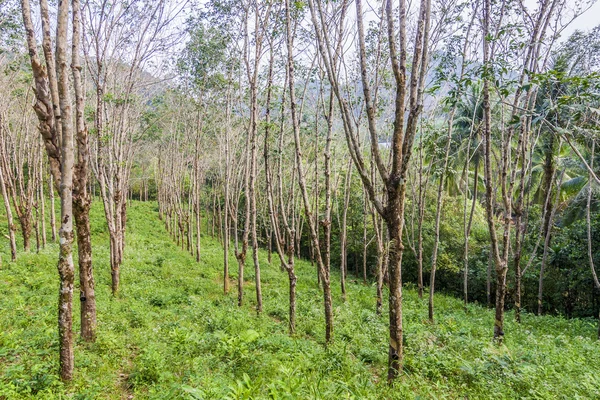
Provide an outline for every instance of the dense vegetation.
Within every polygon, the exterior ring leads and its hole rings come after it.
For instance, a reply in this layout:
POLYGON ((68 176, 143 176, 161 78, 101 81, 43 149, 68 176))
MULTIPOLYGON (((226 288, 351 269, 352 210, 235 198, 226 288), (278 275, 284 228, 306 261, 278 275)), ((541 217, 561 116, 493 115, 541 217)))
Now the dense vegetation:
MULTIPOLYGON (((444 399, 473 398, 587 399, 600 397, 600 343, 595 339, 596 327, 594 320, 569 320, 559 317, 524 315, 521 325, 506 318, 512 333, 501 347, 494 346, 488 332, 494 313, 476 304, 465 309, 459 299, 439 295, 440 318, 434 325, 428 323, 426 301, 419 300, 415 290, 406 290, 407 348, 405 373, 392 388, 385 385, 386 318, 375 314, 372 286, 352 280, 348 286, 348 302, 339 301, 339 285, 335 285, 335 342, 323 348, 323 318, 314 270, 308 262, 298 261, 298 328, 294 338, 287 335, 287 278, 276 262, 267 265, 265 252, 261 252, 265 304, 263 314, 257 315, 252 302, 239 309, 234 295, 221 295, 221 243, 203 233, 203 258, 200 264, 173 244, 158 219, 156 203, 132 202, 122 280, 123 290, 119 299, 110 298, 111 280, 107 261, 97 261, 98 339, 92 345, 78 340, 74 380, 66 385, 60 381, 57 370, 55 244, 49 246, 39 254, 21 254, 17 263, 7 262, 8 246, 3 242, 0 281, 3 295, 0 299, 0 398, 13 399, 25 398, 56 399, 69 395, 76 399, 141 398, 163 399, 338 398, 374 399, 435 398, 444 399)), ((93 243, 99 260, 108 260, 108 232, 104 227, 100 201, 95 201, 92 210, 93 243)), ((251 289, 254 276, 249 272, 246 285, 251 289)))
POLYGON ((391 398, 418 397, 597 397, 597 342, 600 338, 600 150, 600 26, 576 30, 596 5, 594 0, 421 0, 417 1, 309 0, 0 0, 0 221, 3 234, 0 295, 3 314, 0 348, 1 398, 74 394, 91 397, 322 397, 391 398))

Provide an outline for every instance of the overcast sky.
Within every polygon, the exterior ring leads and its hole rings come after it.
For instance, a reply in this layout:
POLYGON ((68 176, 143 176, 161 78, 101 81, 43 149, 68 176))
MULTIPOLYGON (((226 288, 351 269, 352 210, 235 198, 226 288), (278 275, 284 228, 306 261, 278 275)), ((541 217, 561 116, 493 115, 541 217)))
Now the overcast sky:
POLYGON ((594 5, 582 15, 577 18, 565 31, 563 38, 567 37, 576 30, 588 31, 597 26, 600 25, 600 1, 596 1, 594 5))
POLYGON ((600 2, 596 0, 596 3, 591 8, 578 18, 574 21, 573 25, 569 27, 571 32, 576 29, 589 30, 599 25, 600 25, 600 2))

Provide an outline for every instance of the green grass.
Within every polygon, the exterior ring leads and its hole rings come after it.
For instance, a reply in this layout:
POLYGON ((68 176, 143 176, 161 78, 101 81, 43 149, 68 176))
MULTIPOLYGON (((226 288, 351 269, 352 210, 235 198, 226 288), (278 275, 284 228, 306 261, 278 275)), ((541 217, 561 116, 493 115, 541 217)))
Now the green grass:
MULTIPOLYGON (((525 315, 522 325, 515 324, 511 313, 506 314, 506 344, 500 348, 491 343, 493 315, 490 310, 471 304, 465 312, 459 299, 436 295, 437 321, 433 326, 427 322, 427 303, 418 299, 414 290, 404 291, 405 351, 405 370, 392 389, 384 383, 387 358, 387 317, 375 315, 375 287, 356 283, 349 284, 347 303, 340 302, 338 275, 334 273, 334 343, 325 349, 322 297, 316 285, 314 266, 298 260, 297 336, 287 336, 287 275, 280 270, 277 261, 268 266, 265 254, 261 254, 265 313, 257 317, 254 307, 253 267, 248 262, 245 306, 237 308, 235 287, 228 296, 222 295, 222 252, 220 244, 211 237, 202 237, 202 261, 197 264, 191 256, 175 246, 157 217, 156 204, 132 202, 130 211, 126 250, 121 280, 122 290, 119 299, 111 299, 107 236, 100 203, 94 203, 92 221, 98 317, 98 341, 92 345, 77 341, 75 352, 75 374, 73 382, 64 385, 58 378, 56 309, 58 281, 56 269, 57 245, 49 245, 40 253, 19 254, 17 263, 8 262, 8 242, 1 242, 2 264, 0 271, 0 399, 34 398, 113 399, 225 399, 273 398, 278 399, 408 398, 471 399, 553 398, 578 399, 600 398, 600 343, 595 340, 596 321, 525 315)), ((0 217, 0 235, 5 233, 5 220, 0 217)), ((78 301, 75 301, 74 320, 79 320, 78 301)), ((232 256, 233 280, 238 266, 232 256)))

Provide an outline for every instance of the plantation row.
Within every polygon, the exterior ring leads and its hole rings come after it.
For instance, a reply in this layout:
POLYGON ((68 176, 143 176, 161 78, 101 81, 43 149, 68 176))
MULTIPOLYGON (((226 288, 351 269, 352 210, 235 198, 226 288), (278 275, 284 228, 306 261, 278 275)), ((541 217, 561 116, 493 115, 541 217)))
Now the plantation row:
MULTIPOLYGON (((0 104, 0 183, 11 268, 18 268, 34 247, 40 253, 49 242, 58 242, 58 369, 62 382, 74 380, 77 340, 93 348, 106 315, 99 314, 96 275, 110 270, 111 302, 120 303, 130 281, 123 279, 133 198, 157 205, 161 232, 203 266, 207 244, 218 240, 220 256, 208 265, 221 271, 213 285, 242 310, 250 303, 260 320, 272 299, 265 268, 277 264, 286 280, 285 313, 276 315, 293 339, 305 328, 301 288, 316 279, 312 301, 320 303, 322 322, 317 332, 327 351, 338 342, 339 308, 352 303, 349 286, 359 281, 371 292, 371 302, 358 308, 374 310, 377 321, 385 314, 384 330, 377 334, 388 344, 373 359, 387 356, 387 373, 375 375, 390 385, 416 370, 414 358, 423 341, 411 341, 412 324, 426 299, 428 325, 450 330, 452 324, 438 307, 440 292, 460 298, 466 314, 477 303, 493 309, 495 317, 487 322, 488 337, 501 352, 504 342, 520 332, 523 318, 557 315, 572 319, 575 326, 600 317, 598 183, 599 62, 600 27, 577 31, 595 4, 569 0, 455 2, 436 0, 365 3, 361 0, 335 2, 232 0, 179 2, 170 0, 115 2, 96 0, 46 1, 0 0, 0 94, 5 101, 0 104), (92 199, 102 206, 104 220, 91 223, 92 199), (405 292, 414 288, 419 301, 407 310, 405 292), (92 239, 97 230, 107 233, 103 251, 92 239), (299 272, 304 259, 311 263, 310 281, 299 272)), ((255 343, 257 329, 218 338, 220 343, 255 343)), ((149 305, 161 308, 172 300, 156 298, 149 305)), ((141 220, 155 220, 155 212, 147 209, 141 220)), ((242 376, 241 388, 254 384, 242 376)), ((160 291, 160 281, 146 289, 160 291)), ((150 382, 160 381, 160 367, 150 382)), ((129 349, 135 357, 146 349, 129 349)))

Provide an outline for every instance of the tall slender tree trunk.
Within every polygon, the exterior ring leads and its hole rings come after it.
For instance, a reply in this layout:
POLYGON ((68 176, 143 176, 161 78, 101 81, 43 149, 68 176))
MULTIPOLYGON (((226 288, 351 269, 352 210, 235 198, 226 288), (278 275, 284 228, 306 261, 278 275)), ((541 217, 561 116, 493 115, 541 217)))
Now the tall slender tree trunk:
POLYGON ((419 180, 418 203, 417 239, 417 267, 418 289, 419 300, 423 298, 424 287, 423 270, 423 255, 424 251, 423 246, 423 222, 425 214, 425 200, 426 196, 428 179, 423 184, 423 139, 421 134, 419 141, 419 180))
POLYGON ((367 282, 367 249, 368 251, 367 232, 367 202, 368 200, 366 191, 363 190, 363 201, 364 205, 363 210, 363 248, 362 267, 363 283, 366 284, 367 282))
MULTIPOLYGON (((546 268, 551 238, 553 221, 555 213, 560 198, 561 186, 565 172, 564 168, 557 184, 555 199, 548 213, 549 214, 546 220, 548 224, 544 239, 544 246, 538 285, 538 302, 537 314, 542 316, 543 308, 543 289, 545 269, 546 268)), ((549 193, 551 193, 551 186, 549 193)))
POLYGON ((79 55, 81 35, 81 8, 79 0, 72 0, 73 8, 72 70, 75 92, 76 112, 75 125, 77 145, 77 162, 75 166, 73 186, 73 210, 76 226, 77 234, 80 289, 80 311, 81 323, 80 334, 83 340, 93 342, 96 337, 96 308, 94 282, 92 263, 92 250, 89 213, 91 202, 91 197, 88 191, 89 167, 89 145, 88 132, 84 120, 84 96, 79 55))
MULTIPOLYGON (((479 160, 477 156, 475 165, 474 176, 472 202, 468 220, 465 225, 464 236, 463 270, 463 297, 465 308, 468 303, 468 284, 469 262, 469 244, 470 234, 475 208, 477 201, 478 184, 479 160)), ((467 192, 465 190, 465 207, 466 205, 467 192)), ((464 211, 466 218, 466 207, 464 211)), ((466 181, 466 185, 468 185, 468 179, 466 181)), ((468 169, 468 165, 464 167, 468 169)), ((468 177, 468 171, 466 175, 468 177)))
POLYGON ((246 195, 250 197, 250 223, 253 261, 255 272, 255 286, 257 303, 256 308, 257 313, 261 313, 263 308, 262 301, 262 294, 260 268, 258 253, 258 240, 257 217, 256 194, 257 156, 257 127, 258 109, 256 87, 253 91, 252 112, 251 125, 250 152, 249 193, 246 195))
POLYGON ((36 188, 34 208, 35 212, 34 219, 34 228, 36 239, 36 254, 39 254, 41 247, 41 243, 40 220, 40 211, 39 211, 41 199, 39 195, 39 190, 36 188))
POLYGON ((224 194, 224 218, 223 241, 223 286, 224 294, 228 294, 229 290, 229 248, 230 240, 229 236, 230 232, 229 203, 229 144, 228 133, 226 133, 225 156, 225 171, 224 194))
POLYGON ((47 242, 46 227, 46 209, 45 204, 44 183, 43 174, 44 176, 43 153, 43 149, 40 145, 38 180, 37 184, 39 193, 39 197, 40 217, 41 231, 42 247, 46 248, 45 247, 47 242))
MULTIPOLYGON (((600 291, 600 281, 596 272, 595 265, 594 265, 592 233, 591 224, 591 211, 593 188, 592 190, 593 178, 591 172, 594 168, 595 142, 596 141, 592 141, 592 146, 590 166, 590 170, 588 173, 588 191, 586 213, 587 237, 588 257, 592 274, 593 279, 596 290, 600 291)), ((599 312, 598 327, 598 340, 600 340, 600 314, 599 312)))
POLYGON ((350 160, 348 164, 345 180, 344 193, 344 206, 342 212, 342 216, 340 238, 340 266, 341 284, 342 300, 346 302, 347 294, 346 288, 347 266, 347 214, 349 206, 351 189, 352 167, 352 161, 350 160))
POLYGON ((299 121, 296 106, 294 71, 293 48, 292 23, 290 12, 289 0, 285 0, 286 24, 287 58, 288 86, 290 97, 290 107, 291 113, 295 147, 296 169, 298 176, 298 181, 301 191, 306 223, 308 224, 309 232, 317 264, 319 268, 321 280, 323 285, 323 292, 325 315, 325 339, 326 343, 330 342, 332 338, 333 326, 333 314, 330 281, 329 280, 329 271, 327 271, 320 250, 316 227, 313 222, 312 216, 310 212, 310 201, 308 195, 304 168, 302 162, 302 154, 300 140, 300 136, 299 121))
POLYGON ((52 174, 50 174, 48 186, 49 195, 50 199, 50 219, 52 239, 53 242, 56 242, 57 236, 56 219, 55 200, 55 196, 54 191, 55 191, 52 174))
MULTIPOLYGON (((11 260, 16 262, 16 257, 17 251, 15 233, 15 224, 14 226, 12 211, 8 194, 7 192, 6 183, 4 179, 2 167, 0 165, 0 190, 1 188, 7 218, 8 230, 10 246, 11 254, 11 260)), ((3 130, 2 122, 0 119, 0 130, 3 130)))
POLYGON ((70 91, 69 86, 67 51, 67 37, 69 6, 68 2, 64 1, 59 4, 56 33, 56 68, 62 129, 61 152, 61 180, 60 187, 61 209, 61 227, 59 231, 60 245, 58 268, 60 279, 60 286, 58 310, 59 331, 60 364, 61 378, 67 381, 72 379, 74 364, 73 339, 72 326, 73 322, 72 313, 72 302, 74 286, 74 266, 72 253, 73 235, 73 182, 74 148, 70 91))
MULTIPOLYGON (((548 142, 545 147, 544 161, 543 166, 544 175, 543 182, 543 197, 544 199, 551 199, 551 195, 553 183, 556 173, 556 168, 554 160, 555 142, 554 134, 547 134, 547 138, 548 142)), ((545 238, 550 227, 550 216, 551 212, 547 212, 543 214, 543 237, 545 238)), ((550 209, 551 204, 550 200, 544 206, 550 209)))
POLYGON ((453 124, 455 108, 454 108, 451 113, 448 123, 448 134, 446 142, 444 160, 438 186, 437 194, 436 213, 434 233, 434 242, 432 254, 430 280, 429 293, 428 314, 429 320, 432 324, 434 321, 434 305, 435 279, 437 268, 437 261, 440 237, 440 223, 444 199, 444 185, 449 158, 453 124))
POLYGON ((272 234, 271 230, 267 227, 265 227, 265 236, 267 244, 267 261, 270 266, 272 262, 272 253, 273 249, 272 244, 272 234))
MULTIPOLYGON (((493 260, 496 270, 496 297, 494 331, 494 339, 497 343, 501 343, 504 335, 503 327, 504 325, 504 305, 506 278, 506 272, 507 268, 505 259, 501 258, 499 251, 495 222, 494 209, 494 193, 492 185, 492 154, 491 113, 489 84, 491 69, 489 64, 490 60, 490 39, 489 35, 491 12, 491 0, 484 0, 484 42, 483 47, 484 63, 483 102, 483 114, 484 126, 483 130, 484 150, 484 164, 485 186, 486 194, 485 198, 486 214, 490 239, 490 261, 493 260)), ((501 174, 501 179, 506 179, 506 170, 507 164, 504 164, 501 174)), ((505 235, 509 234, 507 227, 505 227, 505 235)), ((510 209, 505 212, 510 213, 510 209)), ((489 267, 491 270, 491 262, 489 267)))
POLYGON ((371 213, 377 241, 377 260, 376 305, 376 311, 377 315, 381 315, 383 303, 383 290, 384 276, 387 270, 387 262, 385 248, 384 224, 380 217, 372 207, 371 209, 371 213))
MULTIPOLYGON (((263 148, 265 179, 267 195, 268 209, 271 225, 269 236, 274 235, 275 246, 283 269, 287 271, 289 283, 289 317, 288 326, 290 335, 295 334, 296 318, 296 287, 297 279, 294 268, 294 258, 295 252, 294 247, 295 241, 293 228, 289 221, 290 214, 283 205, 283 183, 282 172, 284 125, 285 95, 287 80, 287 69, 286 73, 286 80, 284 84, 281 102, 281 117, 279 137, 278 142, 277 185, 279 196, 279 208, 278 212, 274 201, 272 176, 270 164, 269 149, 269 142, 272 86, 274 57, 273 41, 270 41, 270 52, 265 119, 265 131, 263 148), (281 215, 285 232, 280 229, 279 215, 281 215)), ((291 216, 293 222, 294 216, 292 211, 291 216)))
MULTIPOLYGON (((526 158, 529 138, 529 126, 522 126, 521 129, 526 130, 523 133, 524 142, 521 149, 522 168, 519 174, 519 182, 518 195, 514 210, 515 216, 515 247, 513 261, 515 276, 514 303, 514 313, 516 322, 521 323, 522 281, 522 271, 521 262, 524 238, 526 233, 526 225, 523 224, 523 220, 525 192, 525 182, 527 178, 527 172, 531 170, 530 163, 526 158)), ((529 119, 525 119, 525 123, 529 124, 529 119)), ((524 123, 522 119, 522 124, 524 123)))
POLYGON ((111 235, 109 240, 110 244, 110 250, 111 256, 110 254, 111 274, 111 287, 112 295, 116 297, 118 295, 120 282, 120 274, 118 260, 116 259, 117 255, 117 251, 118 245, 117 240, 115 235, 111 235))
MULTIPOLYGON (((323 281, 323 287, 328 286, 329 294, 325 301, 332 302, 330 273, 331 263, 331 227, 332 223, 331 212, 332 207, 331 192, 331 150, 333 127, 334 96, 333 91, 330 91, 328 107, 328 112, 326 116, 327 124, 326 141, 324 155, 325 193, 324 217, 321 223, 323 230, 324 245, 323 254, 323 264, 325 279, 323 281)), ((318 206, 314 214, 318 216, 318 206)), ((324 107, 324 101, 321 101, 324 107)))

